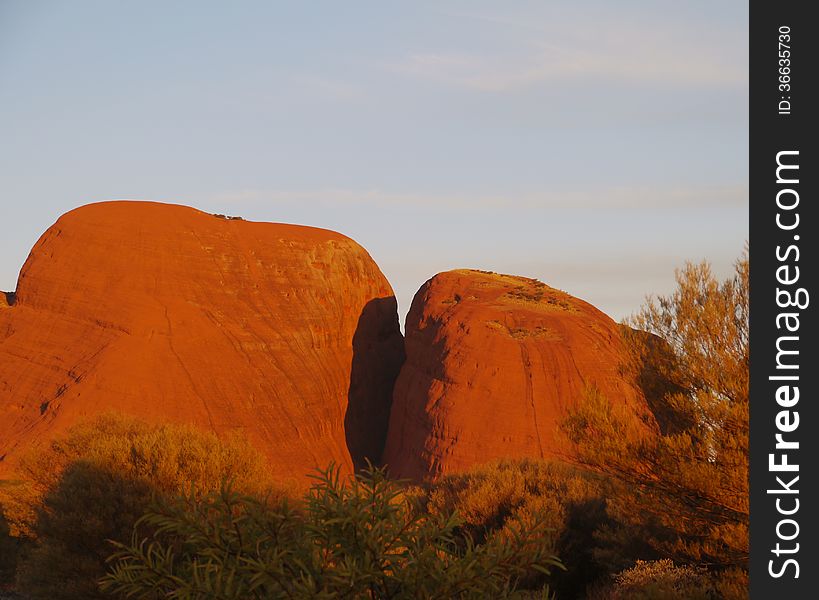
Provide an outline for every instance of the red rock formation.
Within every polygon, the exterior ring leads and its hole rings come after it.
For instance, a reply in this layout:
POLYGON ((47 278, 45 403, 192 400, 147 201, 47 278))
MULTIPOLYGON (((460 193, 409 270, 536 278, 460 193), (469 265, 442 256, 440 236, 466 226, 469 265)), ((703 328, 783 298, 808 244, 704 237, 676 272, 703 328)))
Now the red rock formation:
POLYGON ((333 459, 348 469, 365 455, 379 457, 383 445, 393 382, 404 356, 393 291, 372 259, 359 245, 338 233, 307 227, 227 219, 182 206, 143 202, 107 202, 81 207, 62 216, 38 241, 22 269, 13 303, 0 308, 0 467, 7 472, 27 447, 60 433, 81 418, 112 409, 153 421, 190 422, 220 432, 240 430, 266 455, 281 478, 298 478, 333 459))
POLYGON ((405 326, 407 358, 395 386, 391 418, 383 460, 394 475, 419 480, 432 478, 502 457, 567 457, 570 452, 555 433, 564 410, 583 396, 587 386, 596 386, 608 398, 633 405, 636 411, 647 411, 643 395, 620 375, 619 366, 626 360, 616 323, 589 304, 535 280, 472 270, 460 270, 438 274, 421 287, 413 301, 405 326))

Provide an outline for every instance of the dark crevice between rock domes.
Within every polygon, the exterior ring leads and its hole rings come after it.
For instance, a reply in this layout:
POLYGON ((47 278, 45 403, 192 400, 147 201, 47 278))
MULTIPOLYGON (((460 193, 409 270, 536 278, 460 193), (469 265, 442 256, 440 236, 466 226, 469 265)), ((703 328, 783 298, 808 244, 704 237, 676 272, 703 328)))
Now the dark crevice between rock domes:
POLYGON ((370 300, 361 312, 353 339, 353 354, 348 401, 344 424, 347 445, 356 471, 366 466, 368 460, 374 464, 379 464, 386 440, 394 385, 405 359, 404 339, 399 326, 396 297, 392 296, 370 300))

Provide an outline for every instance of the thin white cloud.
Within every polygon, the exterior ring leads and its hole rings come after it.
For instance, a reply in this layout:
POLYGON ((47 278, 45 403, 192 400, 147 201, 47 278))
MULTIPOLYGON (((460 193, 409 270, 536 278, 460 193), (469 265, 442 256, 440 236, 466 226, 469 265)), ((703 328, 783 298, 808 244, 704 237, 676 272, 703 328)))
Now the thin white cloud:
POLYGON ((360 99, 365 96, 364 91, 359 87, 347 81, 305 74, 292 78, 295 85, 304 90, 312 96, 317 98, 334 101, 351 101, 360 99))
POLYGON ((399 193, 376 189, 354 189, 324 188, 312 190, 266 190, 252 189, 228 191, 212 196, 209 200, 212 205, 236 206, 240 205, 309 203, 315 206, 376 207, 417 208, 489 210, 504 208, 513 208, 521 210, 546 210, 563 209, 582 210, 611 209, 662 210, 711 206, 748 206, 748 189, 746 184, 697 186, 591 187, 579 190, 553 191, 520 194, 496 195, 399 193))
POLYGON ((747 73, 721 64, 710 56, 683 55, 642 52, 638 49, 625 47, 587 51, 574 51, 570 49, 534 48, 527 56, 509 57, 456 53, 416 53, 388 66, 394 71, 439 82, 486 92, 503 92, 514 91, 540 84, 568 80, 594 80, 605 78, 627 81, 670 85, 739 85, 747 83, 747 73))
POLYGON ((540 84, 570 81, 598 81, 604 78, 628 82, 682 86, 703 85, 711 86, 748 85, 747 60, 721 52, 724 47, 732 48, 730 40, 705 40, 700 33, 667 23, 657 23, 647 27, 620 23, 583 21, 581 27, 572 27, 571 21, 561 22, 559 29, 535 17, 529 20, 517 19, 506 16, 451 14, 446 16, 483 22, 489 25, 503 41, 494 53, 486 48, 426 50, 410 53, 386 64, 386 69, 414 77, 485 92, 514 92, 540 84))

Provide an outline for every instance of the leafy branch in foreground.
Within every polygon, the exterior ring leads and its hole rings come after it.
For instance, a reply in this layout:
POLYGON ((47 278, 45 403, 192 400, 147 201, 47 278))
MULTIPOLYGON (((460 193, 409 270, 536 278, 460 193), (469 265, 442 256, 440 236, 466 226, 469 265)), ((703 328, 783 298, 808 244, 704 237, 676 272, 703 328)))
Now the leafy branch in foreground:
POLYGON ((285 502, 275 505, 233 492, 229 486, 201 498, 190 497, 156 503, 136 525, 131 545, 118 544, 119 551, 109 559, 112 568, 100 584, 104 590, 135 598, 222 599, 255 598, 498 598, 522 597, 519 587, 534 572, 546 573, 562 564, 551 552, 550 534, 543 521, 510 527, 508 534, 478 545, 461 532, 461 520, 455 515, 426 515, 404 493, 401 483, 389 480, 383 470, 371 467, 353 478, 341 478, 339 467, 331 466, 320 473, 298 510, 285 502))

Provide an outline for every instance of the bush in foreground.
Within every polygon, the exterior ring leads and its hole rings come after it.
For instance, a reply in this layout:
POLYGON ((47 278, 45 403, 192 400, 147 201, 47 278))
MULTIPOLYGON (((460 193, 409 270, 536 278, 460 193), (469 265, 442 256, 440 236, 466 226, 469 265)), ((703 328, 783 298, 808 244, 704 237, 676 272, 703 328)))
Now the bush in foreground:
POLYGON ((550 578, 553 587, 561 599, 581 597, 588 583, 608 574, 595 556, 599 545, 597 534, 609 521, 606 511, 606 482, 593 474, 564 463, 525 459, 521 460, 502 460, 476 467, 466 472, 448 475, 431 485, 428 490, 417 490, 426 503, 426 510, 433 514, 444 514, 455 511, 463 518, 463 530, 477 541, 503 537, 521 521, 525 524, 543 521, 555 532, 550 541, 553 551, 565 561, 568 570, 554 573, 550 578))
POLYGON ((138 523, 131 545, 122 545, 111 561, 111 570, 102 583, 103 589, 136 598, 386 598, 493 598, 530 597, 518 590, 520 583, 533 572, 549 573, 552 568, 562 566, 553 554, 545 521, 509 524, 506 536, 477 544, 458 533, 462 521, 452 514, 429 515, 419 509, 400 484, 387 479, 383 470, 371 468, 348 480, 341 479, 338 468, 332 467, 319 476, 298 511, 283 502, 275 506, 225 489, 199 500, 193 497, 156 503, 138 523))
POLYGON ((17 530, 28 535, 34 542, 19 562, 17 578, 19 587, 34 599, 104 598, 98 587, 98 579, 106 573, 106 559, 114 549, 110 541, 129 541, 134 524, 154 497, 190 492, 201 495, 219 488, 225 479, 233 479, 237 488, 249 492, 261 491, 268 480, 264 464, 250 446, 238 439, 221 440, 211 433, 180 425, 150 425, 128 417, 107 415, 72 429, 66 437, 55 441, 26 459, 24 465, 28 483, 11 508, 17 530))
POLYGON ((645 343, 653 338, 642 334, 626 337, 637 361, 671 383, 666 394, 655 400, 655 410, 675 425, 654 436, 634 435, 630 416, 623 406, 591 389, 587 400, 577 406, 562 427, 575 446, 581 463, 609 477, 617 487, 609 502, 609 513, 624 524, 623 532, 645 538, 660 556, 680 563, 706 566, 711 569, 748 568, 748 394, 749 370, 748 321, 748 257, 746 253, 736 262, 734 275, 723 281, 716 280, 707 264, 689 265, 677 273, 678 289, 670 296, 653 299, 631 322, 640 330, 647 331, 664 340, 665 344, 645 343))
POLYGON ((0 510, 0 590, 13 581, 18 552, 18 541, 10 535, 10 529, 2 510, 0 510))
POLYGON ((676 565, 669 558, 655 561, 644 561, 638 560, 634 566, 617 574, 610 585, 599 588, 588 596, 587 600, 676 600, 682 598, 689 600, 741 600, 747 598, 748 576, 738 568, 712 574, 706 568, 687 565, 676 565))

